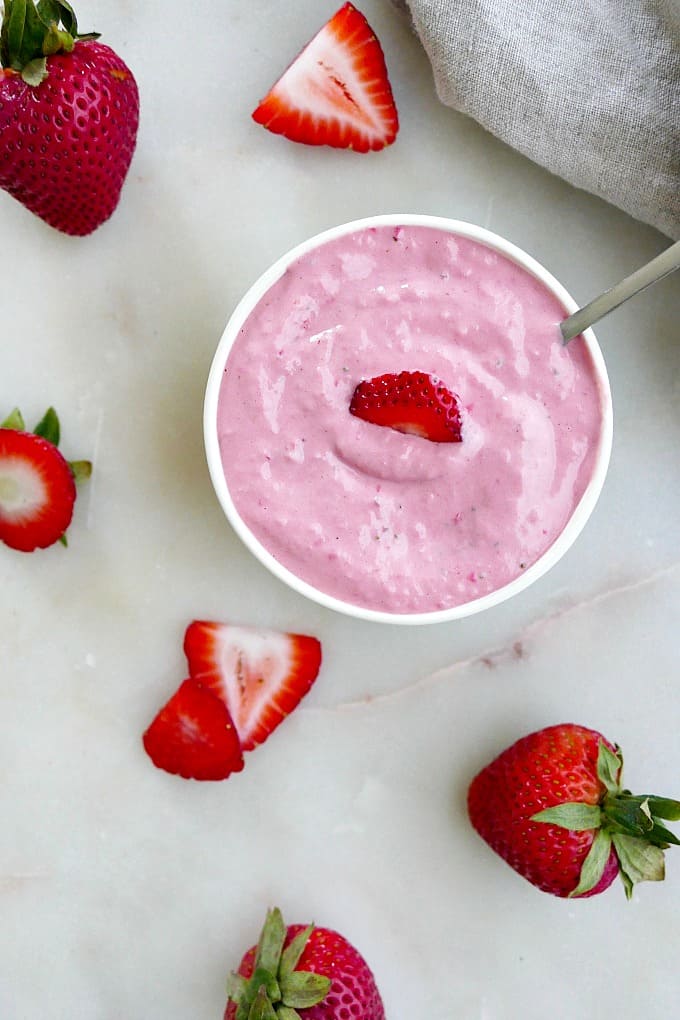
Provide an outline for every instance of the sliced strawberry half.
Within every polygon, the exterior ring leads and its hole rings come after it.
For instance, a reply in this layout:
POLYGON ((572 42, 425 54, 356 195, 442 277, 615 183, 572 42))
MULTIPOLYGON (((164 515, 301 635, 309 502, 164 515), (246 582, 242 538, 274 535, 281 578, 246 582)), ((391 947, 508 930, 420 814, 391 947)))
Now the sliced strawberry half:
POLYGON ((345 3, 295 59, 253 113, 253 119, 272 132, 309 145, 326 145, 364 152, 381 149, 393 142, 398 130, 398 118, 381 46, 365 18, 351 3, 345 3))
POLYGON ((223 702, 204 686, 192 679, 187 679, 159 712, 143 736, 143 744, 150 758, 158 768, 188 779, 207 780, 221 780, 227 778, 231 773, 241 771, 244 765, 239 738, 231 718, 223 702))
POLYGON ((41 436, 11 428, 0 428, 0 539, 11 548, 28 553, 52 545, 63 536, 71 522, 76 495, 74 476, 69 464, 53 444, 41 436))
POLYGON ((462 442, 462 425, 458 401, 455 395, 437 378, 422 372, 405 371, 398 374, 387 374, 362 381, 354 390, 349 409, 351 414, 373 424, 389 427, 403 433, 416 435, 434 442, 462 442))
POLYGON ((235 724, 244 751, 250 751, 263 742, 297 705, 310 688, 319 672, 321 657, 321 645, 314 637, 206 621, 193 621, 186 630, 184 645, 191 676, 207 687, 222 700, 235 724))

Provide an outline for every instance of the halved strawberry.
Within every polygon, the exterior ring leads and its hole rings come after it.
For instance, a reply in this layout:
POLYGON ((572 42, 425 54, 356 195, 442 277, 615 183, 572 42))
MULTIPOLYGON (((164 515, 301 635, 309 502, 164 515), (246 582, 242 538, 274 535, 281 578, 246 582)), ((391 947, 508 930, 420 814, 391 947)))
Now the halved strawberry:
POLYGON ((404 371, 398 374, 387 374, 362 381, 354 390, 349 409, 351 414, 373 424, 389 427, 403 433, 416 435, 434 442, 462 442, 461 419, 457 397, 438 379, 423 372, 404 371))
POLYGON ((143 736, 144 747, 156 766, 170 773, 200 780, 221 780, 243 769, 243 759, 239 738, 230 715, 222 701, 194 679, 187 679, 159 712, 143 736))
POLYGON ((75 481, 77 476, 86 476, 91 468, 90 462, 80 462, 74 465, 68 463, 56 447, 59 441, 59 423, 55 411, 50 408, 33 433, 25 431, 22 415, 16 409, 0 427, 0 540, 12 548, 24 552, 31 552, 38 548, 45 548, 62 539, 72 519, 76 493, 75 481))
POLYGON ((272 732, 297 705, 316 679, 321 664, 321 645, 314 637, 205 621, 193 621, 186 630, 184 645, 191 676, 207 687, 223 701, 234 722, 244 751, 249 751, 266 740, 272 732))
POLYGON ((398 130, 398 119, 381 46, 365 18, 351 3, 345 3, 308 44, 276 83, 252 115, 254 120, 272 132, 302 143, 353 149, 360 152, 382 149, 393 142, 398 130))

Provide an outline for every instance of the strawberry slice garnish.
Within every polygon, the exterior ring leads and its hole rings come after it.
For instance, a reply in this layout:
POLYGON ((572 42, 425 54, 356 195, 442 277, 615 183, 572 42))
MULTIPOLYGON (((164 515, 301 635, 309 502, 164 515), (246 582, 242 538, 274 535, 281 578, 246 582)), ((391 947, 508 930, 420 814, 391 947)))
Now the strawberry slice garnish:
POLYGON ((188 627, 185 636, 184 649, 188 659, 190 675, 221 699, 234 722, 244 751, 249 751, 265 741, 272 732, 297 705, 316 679, 321 664, 321 645, 314 637, 205 621, 194 621, 188 627))
POLYGON ((187 679, 159 712, 143 736, 144 747, 156 766, 170 773, 199 780, 221 780, 227 778, 231 773, 241 771, 244 765, 239 738, 230 715, 222 701, 194 679, 187 679))
POLYGON ((362 381, 354 390, 349 409, 351 414, 373 424, 389 427, 397 431, 422 437, 434 442, 462 442, 461 419, 457 397, 438 379, 423 372, 404 371, 398 374, 387 374, 362 381))
POLYGON ((398 128, 398 119, 381 46, 365 18, 351 3, 345 3, 308 44, 272 88, 253 114, 253 119, 272 132, 302 143, 353 149, 360 152, 382 149, 394 141, 398 128))
POLYGON ((59 440, 59 421, 53 409, 49 409, 33 433, 26 431, 20 414, 16 409, 0 427, 0 540, 15 550, 26 552, 48 547, 61 539, 65 543, 65 533, 71 522, 76 498, 76 479, 88 476, 91 470, 89 462, 68 463, 56 447, 59 440))

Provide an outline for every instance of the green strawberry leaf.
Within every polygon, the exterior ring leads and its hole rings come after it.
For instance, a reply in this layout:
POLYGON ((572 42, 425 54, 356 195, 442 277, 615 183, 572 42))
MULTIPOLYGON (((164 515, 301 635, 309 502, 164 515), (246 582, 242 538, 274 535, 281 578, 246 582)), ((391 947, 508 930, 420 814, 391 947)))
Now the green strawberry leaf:
POLYGON ((26 20, 26 0, 5 0, 3 26, 5 55, 3 57, 3 66, 8 66, 18 70, 22 69, 17 65, 22 47, 26 20))
POLYGON ((60 441, 60 425, 57 412, 50 406, 43 417, 33 429, 34 434, 43 438, 57 447, 60 441))
POLYGON ((24 65, 21 71, 21 78, 29 85, 35 87, 39 86, 48 76, 46 57, 44 56, 29 61, 24 65))
POLYGON ((654 801, 661 801, 662 810, 669 814, 675 814, 674 806, 677 802, 646 796, 635 797, 625 791, 618 796, 606 796, 603 805, 604 824, 611 831, 645 839, 656 846, 680 845, 680 841, 660 823, 655 811, 654 801))
POLYGON ((60 536, 59 541, 64 547, 68 547, 68 542, 67 538, 66 533, 65 533, 60 536))
POLYGON ((69 465, 75 481, 78 484, 90 478, 92 474, 93 467, 90 461, 83 460, 81 461, 70 461, 69 465))
POLYGON ((619 749, 614 753, 607 747, 604 741, 600 741, 597 763, 597 773, 600 780, 610 793, 616 793, 620 791, 620 776, 623 765, 623 761, 619 749))
POLYGON ((284 1005, 296 1008, 308 1008, 324 1000, 330 989, 331 982, 328 977, 311 972, 295 971, 281 979, 281 992, 284 1005))
POLYGON ((23 71, 26 65, 42 55, 42 44, 45 34, 45 26, 32 0, 13 0, 9 5, 5 4, 5 18, 7 22, 7 32, 6 39, 8 62, 10 67, 18 71, 23 71))
POLYGON ((599 806, 576 802, 567 802, 541 811, 531 817, 531 821, 552 824, 573 831, 580 831, 600 828, 601 822, 601 811, 599 806))
POLYGON ((671 832, 655 819, 653 828, 646 833, 645 838, 650 842, 664 849, 671 845, 676 845, 680 846, 680 840, 671 832))
POLYGON ((302 1020, 296 1009, 304 1009, 320 1002, 326 997, 331 984, 330 979, 325 976, 295 969, 303 953, 313 929, 311 925, 298 933, 288 946, 284 949, 287 930, 279 908, 272 908, 267 913, 256 951, 252 977, 247 981, 235 974, 230 975, 227 987, 229 999, 237 1003, 236 1020, 269 1020, 273 1017, 277 1020, 302 1020))
POLYGON ((262 967, 256 967, 249 982, 249 989, 246 996, 248 1000, 249 1004, 254 1000, 254 996, 261 987, 265 988, 268 998, 273 1002, 277 1002, 281 1000, 281 994, 279 985, 274 974, 262 967))
POLYGON ((57 0, 38 0, 37 7, 38 14, 46 25, 53 23, 58 23, 61 17, 60 6, 57 0))
POLYGON ((19 71, 27 83, 36 86, 47 76, 47 65, 37 63, 40 59, 62 52, 71 52, 76 39, 98 39, 98 33, 79 33, 76 16, 70 4, 64 0, 30 0, 5 0, 2 27, 0 31, 0 60, 3 66, 19 71))
POLYGON ((680 801, 653 796, 646 796, 646 800, 653 816, 672 821, 676 821, 680 820, 680 801))
POLYGON ((3 16, 2 23, 0 27, 0 64, 4 67, 9 67, 11 62, 9 51, 9 29, 10 15, 14 0, 4 0, 3 16))
POLYGON ((612 841, 611 835, 603 829, 599 829, 594 839, 590 849, 582 865, 579 882, 574 890, 569 894, 570 898, 580 896, 592 890, 599 882, 604 872, 610 853, 612 841))
POLYGON ((627 901, 633 898, 632 897, 634 887, 633 883, 629 877, 626 872, 620 869, 619 874, 623 884, 626 897, 627 901))
POLYGON ((227 982, 227 995, 228 999, 236 1003, 240 1003, 247 993, 248 982, 246 978, 235 972, 231 972, 228 977, 227 982))
POLYGON ((633 885, 642 881, 663 881, 665 873, 665 869, 663 851, 658 847, 649 844, 646 840, 619 833, 614 833, 612 840, 622 870, 633 885))
POLYGON ((654 822, 644 807, 645 801, 638 798, 627 798, 617 797, 605 801, 604 814, 613 831, 619 830, 631 835, 643 837, 653 828, 654 822))
POLYGON ((0 428, 16 430, 21 431, 25 431, 25 423, 22 414, 18 408, 14 408, 3 422, 0 424, 0 428))
POLYGON ((248 1014, 248 1020, 277 1020, 276 1014, 263 985, 259 989, 248 1014))
POLYGON ((281 958, 279 969, 279 978, 282 980, 294 971, 306 946, 314 926, 310 925, 298 933, 288 946, 284 949, 281 958))
POLYGON ((286 928, 284 924, 281 912, 277 907, 268 911, 258 945, 254 967, 255 971, 259 969, 265 970, 271 975, 277 975, 286 934, 286 928))
POLYGON ((251 978, 247 981, 239 1002, 236 1014, 236 1020, 248 1020, 252 1006, 260 991, 263 989, 271 1005, 272 1001, 270 992, 272 982, 274 983, 275 999, 280 1002, 280 996, 278 985, 272 975, 262 969, 254 970, 251 978))
POLYGON ((57 24, 61 21, 64 27, 65 31, 75 38, 78 34, 78 29, 76 16, 71 5, 63 0, 39 0, 37 7, 39 13, 44 22, 48 25, 52 23, 57 24))

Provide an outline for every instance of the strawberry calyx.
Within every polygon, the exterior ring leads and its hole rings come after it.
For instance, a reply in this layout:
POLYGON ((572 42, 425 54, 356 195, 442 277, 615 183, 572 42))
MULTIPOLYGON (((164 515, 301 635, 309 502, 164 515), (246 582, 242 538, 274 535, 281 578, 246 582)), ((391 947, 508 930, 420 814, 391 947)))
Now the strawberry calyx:
POLYGON ((621 786, 623 758, 619 747, 612 750, 600 740, 597 763, 597 775, 605 790, 598 803, 565 802, 541 811, 531 817, 531 821, 549 824, 572 831, 593 830, 596 836, 582 865, 579 882, 569 897, 582 896, 596 887, 602 877, 613 846, 619 863, 619 872, 627 898, 631 898, 635 883, 643 881, 662 881, 665 876, 664 851, 671 845, 680 845, 680 840, 664 826, 663 821, 680 821, 680 801, 649 795, 636 796, 621 786))
POLYGON ((230 973, 227 986, 228 999, 236 1004, 236 1020, 302 1020, 300 1012, 323 1001, 330 990, 331 980, 324 975, 295 969, 314 929, 313 924, 301 931, 285 946, 287 931, 280 909, 274 908, 268 911, 256 950, 252 976, 248 979, 235 972, 230 973))
MULTIPOLYGON (((15 407, 0 425, 0 429, 7 429, 24 432, 29 432, 44 439, 55 447, 59 447, 61 436, 61 430, 59 418, 54 408, 50 406, 32 430, 26 428, 25 421, 19 408, 15 407)), ((92 462, 85 460, 66 461, 76 484, 84 481, 90 478, 92 473, 92 462)))
POLYGON ((79 33, 76 14, 66 0, 23 0, 4 0, 4 12, 0 33, 0 63, 4 69, 19 73, 27 84, 37 86, 48 76, 47 58, 61 52, 70 53, 78 40, 99 38, 99 33, 79 33))

